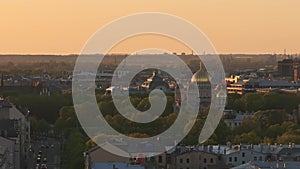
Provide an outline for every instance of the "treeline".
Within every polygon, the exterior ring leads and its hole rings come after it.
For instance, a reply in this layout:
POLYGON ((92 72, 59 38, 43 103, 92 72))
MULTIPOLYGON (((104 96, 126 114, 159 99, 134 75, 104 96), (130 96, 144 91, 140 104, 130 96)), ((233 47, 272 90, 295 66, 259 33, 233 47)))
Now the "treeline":
POLYGON ((247 112, 255 112, 260 110, 277 109, 283 109, 289 112, 290 112, 297 108, 299 103, 300 103, 300 95, 294 94, 282 94, 270 92, 271 93, 248 93, 244 95, 230 94, 229 94, 227 99, 228 99, 227 109, 230 109, 238 111, 247 112))

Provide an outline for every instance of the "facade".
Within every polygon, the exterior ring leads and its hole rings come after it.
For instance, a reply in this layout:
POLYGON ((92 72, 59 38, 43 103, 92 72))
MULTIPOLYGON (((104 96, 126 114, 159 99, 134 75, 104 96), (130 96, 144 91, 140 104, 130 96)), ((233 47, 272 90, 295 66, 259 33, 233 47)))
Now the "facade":
POLYGON ((15 146, 16 151, 15 152, 19 154, 15 155, 18 157, 16 164, 20 165, 15 167, 17 168, 22 167, 24 162, 25 162, 26 150, 29 147, 30 143, 30 124, 28 118, 27 119, 29 111, 22 111, 12 104, 6 100, 5 100, 1 98, 0 101, 0 136, 14 141, 16 145, 15 146))
POLYGON ((171 158, 171 162, 170 165, 169 163, 167 168, 170 169, 207 169, 216 168, 214 169, 220 168, 222 160, 221 161, 221 156, 219 156, 216 154, 203 151, 188 151, 177 155, 175 155, 171 158))
POLYGON ((250 162, 233 168, 231 169, 273 169, 271 168, 276 169, 295 169, 299 168, 300 164, 300 162, 250 162))
POLYGON ((120 162, 106 162, 104 163, 95 163, 92 165, 92 169, 144 169, 146 168, 140 165, 130 165, 126 163, 120 162))
POLYGON ((283 59, 282 61, 278 61, 278 73, 283 77, 288 77, 292 78, 293 81, 297 82, 299 80, 300 66, 300 60, 298 59, 283 59))
POLYGON ((281 76, 290 77, 292 77, 294 72, 293 73, 294 61, 291 59, 285 59, 281 61, 278 61, 278 71, 281 76))
POLYGON ((0 137, 0 169, 15 169, 19 167, 19 165, 17 161, 18 159, 18 153, 15 153, 15 144, 14 140, 7 139, 3 137, 0 137))
POLYGON ((256 150, 246 149, 242 149, 240 150, 228 150, 224 156, 224 161, 227 166, 236 166, 244 164, 250 161, 264 161, 266 160, 266 156, 264 153, 255 151, 256 150))

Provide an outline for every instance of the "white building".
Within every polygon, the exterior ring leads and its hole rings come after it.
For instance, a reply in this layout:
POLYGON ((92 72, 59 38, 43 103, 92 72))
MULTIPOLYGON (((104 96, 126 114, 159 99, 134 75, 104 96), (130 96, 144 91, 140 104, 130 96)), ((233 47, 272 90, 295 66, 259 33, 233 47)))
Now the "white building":
POLYGON ((224 161, 226 165, 231 166, 236 166, 247 163, 247 162, 254 161, 265 161, 266 157, 266 156, 264 153, 260 152, 250 149, 243 149, 239 150, 228 150, 224 156, 224 161))

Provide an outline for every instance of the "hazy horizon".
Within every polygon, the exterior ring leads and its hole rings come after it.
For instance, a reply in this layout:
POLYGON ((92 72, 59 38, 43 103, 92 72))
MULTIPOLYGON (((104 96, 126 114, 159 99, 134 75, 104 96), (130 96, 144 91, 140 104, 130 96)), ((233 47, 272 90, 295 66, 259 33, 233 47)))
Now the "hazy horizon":
MULTIPOLYGON (((172 14, 185 19, 195 25, 204 32, 214 45, 218 53, 227 54, 238 54, 242 53, 257 54, 264 53, 277 54, 282 53, 285 48, 287 54, 291 54, 300 53, 298 42, 300 38, 300 16, 298 12, 300 1, 296 0, 277 0, 279 1, 267 0, 238 1, 232 0, 199 1, 195 0, 181 1, 164 0, 166 1, 143 1, 137 0, 125 1, 121 0, 101 1, 94 0, 86 2, 85 1, 77 2, 66 0, 41 1, 14 0, 1 2, 0 11, 1 16, 0 37, 0 53, 5 54, 78 54, 91 35, 103 26, 121 17, 141 12, 159 12, 172 14)), ((164 37, 146 36, 131 38, 113 48, 111 52, 124 53, 131 53, 142 48, 154 47, 160 48, 179 53, 183 52, 190 53, 188 48, 181 44, 175 41, 164 37)))

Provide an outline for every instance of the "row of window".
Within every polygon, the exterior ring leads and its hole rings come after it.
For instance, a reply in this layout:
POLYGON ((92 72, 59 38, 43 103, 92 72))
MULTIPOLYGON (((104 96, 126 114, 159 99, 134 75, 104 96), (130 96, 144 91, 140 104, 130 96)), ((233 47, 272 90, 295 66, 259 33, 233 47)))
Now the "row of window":
MULTIPOLYGON (((231 157, 229 157, 228 161, 231 162, 233 161, 233 158, 231 157)), ((253 161, 257 161, 257 157, 255 156, 254 155, 253 161)), ((259 156, 259 161, 262 161, 263 157, 261 156, 259 156)), ((238 158, 239 157, 234 157, 234 161, 237 162, 238 158)), ((245 153, 244 154, 243 152, 242 157, 245 157, 245 153)))
MULTIPOLYGON (((214 163, 214 159, 212 158, 210 158, 210 163, 214 163)), ((203 163, 207 163, 207 158, 204 158, 203 161, 203 163)), ((190 163, 190 161, 188 157, 186 160, 186 163, 190 163)), ((180 159, 179 162, 182 163, 183 163, 183 159, 180 159)), ((199 156, 199 160, 201 160, 201 156, 199 156)))

